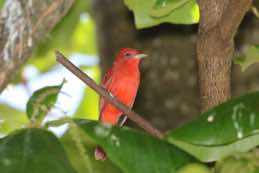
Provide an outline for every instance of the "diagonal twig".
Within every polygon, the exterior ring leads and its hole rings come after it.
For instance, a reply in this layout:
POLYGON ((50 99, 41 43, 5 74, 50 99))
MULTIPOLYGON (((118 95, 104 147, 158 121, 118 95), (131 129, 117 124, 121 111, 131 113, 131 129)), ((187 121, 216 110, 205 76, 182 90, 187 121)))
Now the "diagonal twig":
POLYGON ((113 105, 124 113, 129 119, 133 121, 147 132, 153 136, 158 138, 162 138, 163 136, 162 132, 155 128, 147 121, 139 115, 123 104, 115 97, 112 96, 106 89, 101 86, 100 86, 92 79, 86 74, 68 60, 63 54, 58 51, 56 51, 56 57, 58 62, 60 63, 76 76, 80 79, 87 85, 112 104, 113 105))

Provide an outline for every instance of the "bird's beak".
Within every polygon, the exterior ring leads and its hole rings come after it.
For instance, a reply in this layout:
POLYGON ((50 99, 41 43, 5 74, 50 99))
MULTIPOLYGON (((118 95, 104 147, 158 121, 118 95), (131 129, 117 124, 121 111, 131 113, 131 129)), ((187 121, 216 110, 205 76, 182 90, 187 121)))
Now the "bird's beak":
POLYGON ((139 59, 141 59, 147 57, 149 55, 143 54, 137 54, 135 57, 139 59))

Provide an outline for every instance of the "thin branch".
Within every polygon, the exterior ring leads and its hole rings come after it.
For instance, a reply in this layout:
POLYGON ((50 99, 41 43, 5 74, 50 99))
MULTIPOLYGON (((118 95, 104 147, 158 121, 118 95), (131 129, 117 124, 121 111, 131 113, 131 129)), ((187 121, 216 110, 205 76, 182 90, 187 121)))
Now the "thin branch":
POLYGON ((129 119, 133 121, 139 126, 149 133, 155 137, 162 138, 163 136, 162 132, 155 128, 148 122, 139 115, 123 104, 115 97, 113 96, 101 86, 100 86, 92 79, 73 64, 61 53, 57 51, 56 52, 56 57, 58 62, 60 63, 76 76, 80 79, 87 85, 94 90, 100 95, 103 97, 113 105, 124 113, 129 119))

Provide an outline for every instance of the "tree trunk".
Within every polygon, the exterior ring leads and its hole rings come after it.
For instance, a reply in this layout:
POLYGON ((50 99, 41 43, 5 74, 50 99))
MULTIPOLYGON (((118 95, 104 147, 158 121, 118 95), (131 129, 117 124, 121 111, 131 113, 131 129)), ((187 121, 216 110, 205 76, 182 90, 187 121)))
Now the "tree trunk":
POLYGON ((45 0, 41 1, 35 0, 6 0, 4 7, 1 11, 0 18, 0 47, 1 51, 0 56, 0 92, 2 91, 14 76, 17 70, 29 57, 33 49, 36 46, 40 39, 44 37, 62 18, 68 11, 72 5, 74 1, 72 0, 45 0))
POLYGON ((202 111, 206 111, 211 108, 225 101, 231 97, 231 66, 234 48, 234 42, 233 40, 236 32, 244 16, 248 10, 253 0, 198 0, 199 5, 201 17, 199 27, 199 32, 197 46, 197 61, 199 68, 199 80, 201 103, 202 111))

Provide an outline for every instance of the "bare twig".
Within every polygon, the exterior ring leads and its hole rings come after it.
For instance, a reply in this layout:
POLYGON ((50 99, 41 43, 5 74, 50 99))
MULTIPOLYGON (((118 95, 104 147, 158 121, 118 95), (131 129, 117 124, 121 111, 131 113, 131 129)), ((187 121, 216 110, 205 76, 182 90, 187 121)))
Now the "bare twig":
POLYGON ((152 135, 156 137, 161 138, 163 137, 163 135, 159 130, 155 128, 148 122, 139 115, 123 104, 115 97, 114 97, 107 91, 101 86, 100 86, 86 74, 83 72, 73 64, 61 53, 57 51, 56 50, 56 55, 57 61, 67 68, 70 71, 80 79, 91 88, 97 92, 97 93, 103 97, 113 105, 124 113, 129 119, 133 121, 139 126, 152 135))

